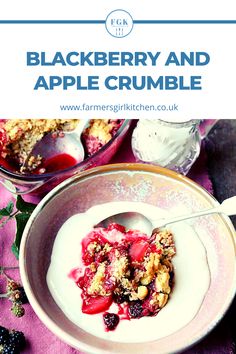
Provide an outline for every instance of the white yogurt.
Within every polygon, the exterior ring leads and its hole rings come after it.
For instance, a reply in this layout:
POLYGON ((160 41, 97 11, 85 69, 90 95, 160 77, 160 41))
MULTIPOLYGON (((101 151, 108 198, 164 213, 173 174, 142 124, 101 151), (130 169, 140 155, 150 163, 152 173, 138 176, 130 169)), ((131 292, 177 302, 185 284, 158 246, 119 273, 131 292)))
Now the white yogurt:
MULTIPOLYGON (((74 215, 66 221, 59 231, 54 243, 50 266, 47 275, 47 284, 55 301, 69 319, 81 328, 98 337, 120 342, 144 342, 158 339, 170 335, 188 324, 196 315, 201 305, 210 283, 210 274, 207 261, 206 251, 197 234, 187 222, 181 222, 174 224, 169 228, 173 233, 177 252, 173 260, 175 276, 175 285, 167 305, 154 317, 144 317, 140 319, 121 320, 115 331, 105 332, 103 323, 102 314, 90 315, 82 313, 81 308, 82 304, 81 291, 68 275, 72 269, 81 266, 81 241, 92 228, 100 221, 109 216, 128 211, 135 211, 153 219, 169 217, 170 213, 149 204, 136 202, 114 202, 96 206, 90 209, 86 213, 74 215)), ((139 228, 143 232, 140 219, 131 219, 132 225, 123 225, 135 229, 139 228)), ((109 311, 117 313, 117 305, 113 304, 109 311)))

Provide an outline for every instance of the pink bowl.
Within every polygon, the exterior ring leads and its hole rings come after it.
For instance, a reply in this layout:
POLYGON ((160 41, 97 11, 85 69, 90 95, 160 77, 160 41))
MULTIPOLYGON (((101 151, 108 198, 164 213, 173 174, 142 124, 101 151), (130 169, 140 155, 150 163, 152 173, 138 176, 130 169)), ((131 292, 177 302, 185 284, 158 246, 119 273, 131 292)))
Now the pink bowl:
POLYGON ((84 212, 92 206, 111 201, 136 201, 145 202, 167 210, 173 207, 184 207, 193 212, 218 205, 217 201, 205 190, 189 179, 172 171, 151 165, 135 164, 119 164, 98 167, 66 180, 50 192, 39 204, 32 215, 25 229, 20 250, 20 268, 23 284, 30 302, 38 316, 51 331, 71 346, 87 353, 106 354, 135 354, 172 353, 184 350, 200 340, 211 331, 223 316, 230 305, 235 293, 236 283, 236 271, 235 266, 236 244, 235 231, 229 218, 222 215, 211 215, 196 219, 193 224, 207 252, 211 280, 210 285, 197 315, 184 327, 166 337, 149 342, 139 343, 120 343, 99 338, 79 328, 68 319, 56 304, 49 291, 46 281, 46 274, 49 266, 53 243, 59 229, 66 220, 74 214, 84 212))

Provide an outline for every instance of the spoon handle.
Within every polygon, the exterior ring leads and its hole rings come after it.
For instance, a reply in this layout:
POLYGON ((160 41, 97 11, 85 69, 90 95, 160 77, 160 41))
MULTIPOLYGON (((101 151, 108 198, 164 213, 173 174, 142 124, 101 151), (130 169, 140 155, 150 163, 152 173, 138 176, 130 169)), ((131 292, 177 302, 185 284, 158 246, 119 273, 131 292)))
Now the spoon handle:
POLYGON ((166 220, 161 220, 159 224, 157 226, 158 228, 163 227, 170 224, 181 221, 202 216, 207 215, 214 213, 219 213, 221 212, 219 207, 215 207, 217 208, 212 208, 202 211, 196 212, 192 214, 188 214, 179 216, 177 217, 173 217, 172 219, 166 220))
POLYGON ((160 224, 156 227, 162 227, 166 225, 174 223, 179 221, 186 220, 193 218, 211 214, 216 213, 223 213, 228 216, 236 214, 236 196, 234 196, 224 200, 221 205, 217 206, 218 207, 208 209, 190 214, 180 216, 171 218, 170 220, 164 220, 160 221, 160 224))

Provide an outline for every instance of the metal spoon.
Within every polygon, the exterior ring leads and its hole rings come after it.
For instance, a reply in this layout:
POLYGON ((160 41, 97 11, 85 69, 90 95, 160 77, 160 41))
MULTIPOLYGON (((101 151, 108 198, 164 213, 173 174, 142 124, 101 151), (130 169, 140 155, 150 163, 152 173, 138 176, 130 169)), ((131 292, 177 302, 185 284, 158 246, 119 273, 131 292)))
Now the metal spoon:
POLYGON ((219 206, 212 208, 193 213, 170 218, 155 219, 151 218, 146 215, 140 213, 135 211, 124 212, 114 215, 108 217, 95 226, 107 227, 111 223, 115 222, 123 225, 128 228, 133 228, 138 229, 148 234, 155 232, 155 229, 163 227, 167 225, 185 220, 215 213, 229 215, 236 215, 236 195, 223 201, 219 206))
POLYGON ((23 165, 23 169, 27 170, 29 166, 29 162, 32 156, 34 157, 41 156, 43 160, 47 160, 57 156, 61 154, 67 154, 73 157, 76 161, 78 163, 84 160, 84 149, 83 145, 81 141, 81 135, 83 131, 88 123, 89 119, 79 120, 78 126, 74 130, 66 132, 58 132, 58 134, 54 132, 48 133, 39 141, 35 145, 26 159, 23 165))

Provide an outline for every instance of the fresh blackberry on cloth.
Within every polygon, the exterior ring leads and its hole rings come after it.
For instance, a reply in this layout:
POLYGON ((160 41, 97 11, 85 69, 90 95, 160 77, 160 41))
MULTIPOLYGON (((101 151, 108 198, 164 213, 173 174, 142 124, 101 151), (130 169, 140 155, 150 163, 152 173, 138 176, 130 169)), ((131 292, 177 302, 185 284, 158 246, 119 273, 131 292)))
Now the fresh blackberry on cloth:
POLYGON ((21 285, 12 279, 8 278, 6 290, 8 291, 6 292, 11 292, 17 290, 20 286, 21 285))
POLYGON ((2 348, 1 354, 19 354, 20 352, 20 351, 17 347, 12 344, 6 344, 5 346, 4 344, 3 350, 2 348))
POLYGON ((104 323, 107 329, 110 330, 114 330, 117 326, 119 322, 119 317, 118 315, 113 313, 107 313, 109 312, 105 313, 104 312, 103 319, 104 323))
POLYGON ((9 333, 8 329, 7 329, 4 327, 0 326, 0 345, 5 345, 8 341, 9 337, 9 333))
POLYGON ((20 287, 16 290, 12 291, 10 295, 9 294, 9 299, 13 302, 21 302, 19 303, 24 304, 28 303, 28 299, 26 295, 23 287, 20 287))
POLYGON ((25 345, 25 337, 23 332, 19 331, 16 331, 14 330, 10 332, 9 337, 9 344, 11 344, 19 349, 23 349, 25 345))
POLYGON ((25 313, 25 311, 23 307, 22 306, 21 302, 14 302, 12 308, 11 307, 11 312, 17 317, 22 317, 25 313))

